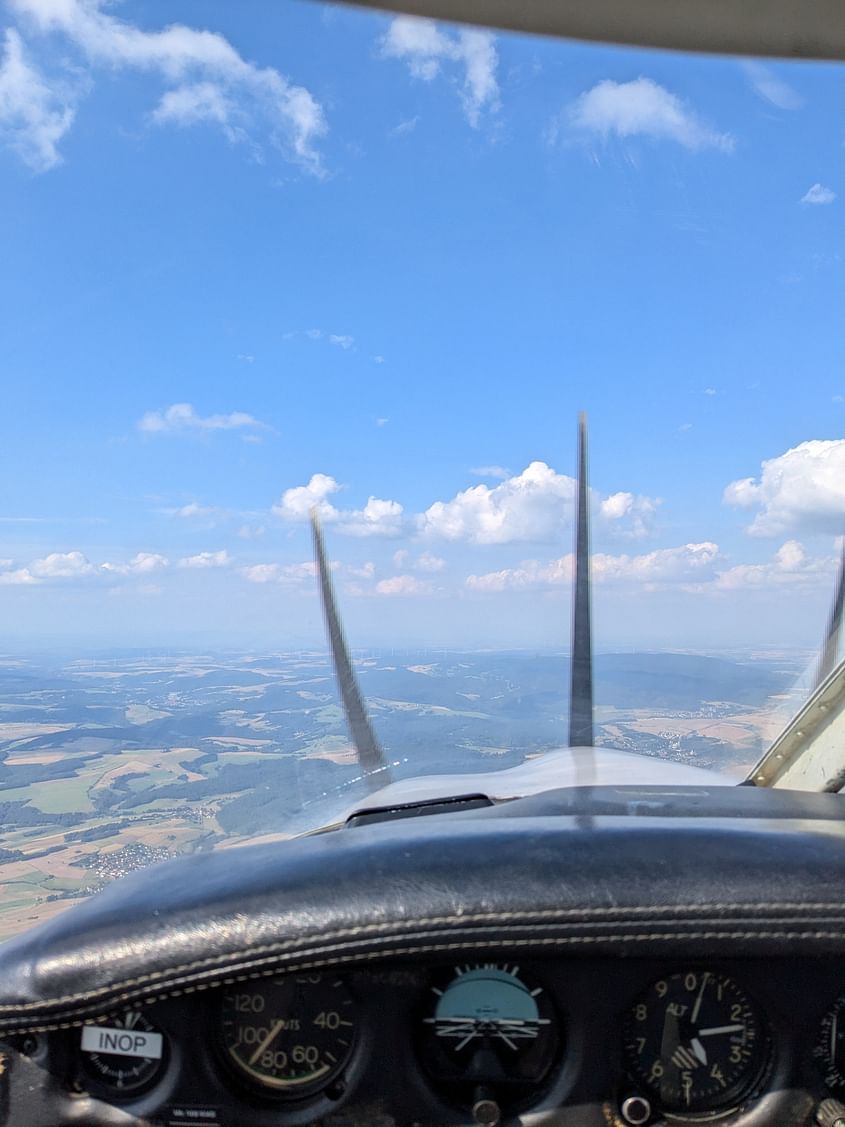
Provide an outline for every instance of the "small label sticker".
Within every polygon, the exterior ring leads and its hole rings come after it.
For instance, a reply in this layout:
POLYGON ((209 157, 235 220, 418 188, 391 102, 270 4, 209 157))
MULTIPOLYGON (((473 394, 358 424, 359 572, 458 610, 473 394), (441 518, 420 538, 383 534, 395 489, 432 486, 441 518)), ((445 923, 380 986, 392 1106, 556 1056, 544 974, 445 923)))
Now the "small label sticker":
POLYGON ((215 1125, 220 1124, 219 1109, 214 1107, 204 1106, 179 1105, 170 1108, 165 1112, 167 1127, 183 1127, 188 1124, 208 1124, 215 1125))
POLYGON ((100 1053, 131 1057, 137 1057, 160 1060, 163 1053, 163 1034, 132 1029, 92 1026, 85 1026, 82 1031, 81 1050, 88 1053, 100 1053))

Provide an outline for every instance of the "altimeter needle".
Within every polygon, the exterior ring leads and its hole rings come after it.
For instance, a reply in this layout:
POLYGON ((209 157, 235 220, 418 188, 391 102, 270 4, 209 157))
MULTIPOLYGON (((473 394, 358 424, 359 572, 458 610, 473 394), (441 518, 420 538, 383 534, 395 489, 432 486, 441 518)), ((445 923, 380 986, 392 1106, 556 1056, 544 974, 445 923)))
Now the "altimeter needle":
POLYGON ((278 1019, 270 1029, 266 1037, 261 1041, 248 1061, 249 1066, 254 1065, 261 1055, 269 1046, 283 1027, 284 1025, 284 1019, 278 1019))
POLYGON ((709 973, 705 972, 702 977, 701 985, 694 1005, 690 1020, 693 1025, 696 1023, 702 1002, 703 994, 709 977, 709 973))
POLYGON ((708 1061, 706 1050, 697 1037, 691 1040, 690 1046, 697 1059, 704 1065, 707 1065, 708 1061))
POLYGON ((698 1030, 698 1036, 701 1037, 725 1034, 737 1032, 744 1032, 747 1027, 743 1024, 729 1025, 698 1030))

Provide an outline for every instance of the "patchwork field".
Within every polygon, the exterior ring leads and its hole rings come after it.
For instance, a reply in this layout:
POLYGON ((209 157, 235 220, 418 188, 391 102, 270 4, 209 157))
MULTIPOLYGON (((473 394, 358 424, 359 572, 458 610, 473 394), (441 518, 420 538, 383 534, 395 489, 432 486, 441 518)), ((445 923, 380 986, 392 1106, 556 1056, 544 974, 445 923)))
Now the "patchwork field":
MULTIPOLYGON (((5 656, 0 662, 0 936, 10 936, 91 894, 110 880, 182 852, 237 845, 253 837, 272 842, 333 819, 367 793, 348 738, 326 654, 301 652, 263 655, 171 655, 149 658, 127 653, 55 665, 5 656)), ((568 660, 561 655, 446 654, 368 655, 358 665, 361 687, 396 776, 488 770, 512 765, 565 744, 568 660)), ((787 659, 740 661, 680 654, 610 654, 597 658, 597 717, 599 742, 644 754, 694 763, 734 773, 753 762, 771 735, 770 698, 782 698, 798 666, 787 659)))

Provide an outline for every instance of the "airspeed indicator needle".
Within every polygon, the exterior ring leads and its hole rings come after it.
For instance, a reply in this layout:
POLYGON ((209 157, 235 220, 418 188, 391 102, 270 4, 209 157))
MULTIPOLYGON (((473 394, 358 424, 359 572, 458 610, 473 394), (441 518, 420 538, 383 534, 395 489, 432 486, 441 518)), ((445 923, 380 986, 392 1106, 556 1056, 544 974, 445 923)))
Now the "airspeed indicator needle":
POLYGON ((266 1037, 258 1045, 248 1062, 250 1066, 254 1065, 278 1034, 284 1025, 284 1019, 279 1019, 270 1029, 266 1037))

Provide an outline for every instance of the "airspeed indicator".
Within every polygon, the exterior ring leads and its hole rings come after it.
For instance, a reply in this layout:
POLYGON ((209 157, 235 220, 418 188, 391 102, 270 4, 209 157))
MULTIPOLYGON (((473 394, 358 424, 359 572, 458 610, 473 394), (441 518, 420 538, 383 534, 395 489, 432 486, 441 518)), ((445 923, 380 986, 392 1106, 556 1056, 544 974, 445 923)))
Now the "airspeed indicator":
POLYGON ((345 982, 335 975, 302 974, 245 984, 224 994, 221 1015, 221 1039, 226 1059, 241 1079, 269 1094, 290 1098, 308 1096, 329 1086, 345 1066, 352 1052, 355 1030, 355 1004, 345 982))

